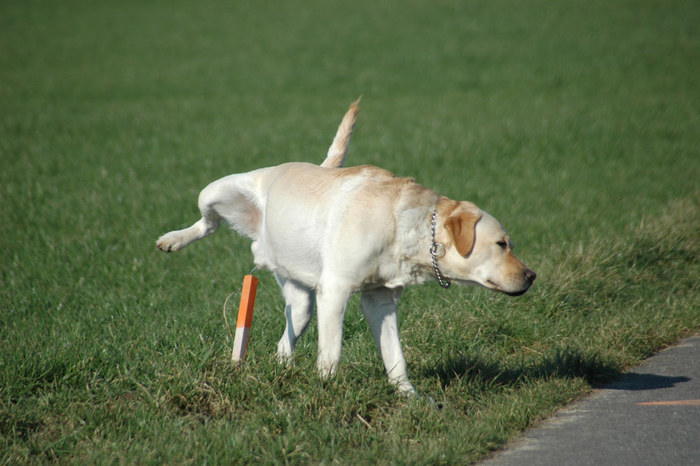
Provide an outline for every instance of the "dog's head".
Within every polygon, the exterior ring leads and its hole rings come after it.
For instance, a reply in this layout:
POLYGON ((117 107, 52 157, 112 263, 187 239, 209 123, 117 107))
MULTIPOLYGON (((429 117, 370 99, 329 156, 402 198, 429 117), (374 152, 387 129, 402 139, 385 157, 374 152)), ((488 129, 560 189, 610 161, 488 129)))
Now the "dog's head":
POLYGON ((439 206, 443 219, 442 228, 438 228, 436 234, 438 242, 442 243, 445 249, 443 257, 438 260, 439 268, 445 276, 457 282, 474 283, 495 291, 502 292, 511 296, 517 296, 527 292, 537 275, 513 254, 513 245, 509 237, 497 220, 470 202, 448 201, 439 206))

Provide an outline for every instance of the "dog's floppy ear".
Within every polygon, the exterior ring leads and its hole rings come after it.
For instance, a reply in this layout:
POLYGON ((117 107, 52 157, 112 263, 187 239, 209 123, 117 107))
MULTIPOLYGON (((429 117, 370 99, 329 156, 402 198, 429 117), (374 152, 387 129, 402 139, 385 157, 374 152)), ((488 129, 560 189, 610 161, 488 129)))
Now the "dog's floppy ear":
POLYGON ((445 227, 450 234, 459 254, 465 257, 469 255, 473 248, 475 240, 475 228, 477 223, 481 218, 481 214, 473 212, 463 211, 450 216, 445 222, 445 227))

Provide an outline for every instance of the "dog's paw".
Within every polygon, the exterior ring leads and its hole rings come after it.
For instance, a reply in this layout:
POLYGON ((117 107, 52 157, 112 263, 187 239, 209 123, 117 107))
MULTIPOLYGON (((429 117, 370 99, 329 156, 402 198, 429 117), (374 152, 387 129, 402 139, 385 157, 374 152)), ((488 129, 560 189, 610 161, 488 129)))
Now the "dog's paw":
POLYGON ((162 236, 157 240, 156 245, 157 248, 165 252, 175 252, 184 247, 181 237, 177 232, 171 232, 162 236))
POLYGON ((337 370, 338 365, 337 363, 333 363, 329 361, 319 361, 317 364, 317 370, 319 375, 321 379, 325 380, 329 379, 334 376, 337 370))
POLYGON ((405 396, 412 397, 417 396, 417 393, 413 385, 408 380, 404 380, 400 382, 394 382, 397 388, 399 393, 405 396))
POLYGON ((278 350, 276 354, 278 363, 283 366, 287 366, 292 364, 293 360, 293 353, 291 349, 290 349, 281 342, 280 342, 278 346, 278 350))

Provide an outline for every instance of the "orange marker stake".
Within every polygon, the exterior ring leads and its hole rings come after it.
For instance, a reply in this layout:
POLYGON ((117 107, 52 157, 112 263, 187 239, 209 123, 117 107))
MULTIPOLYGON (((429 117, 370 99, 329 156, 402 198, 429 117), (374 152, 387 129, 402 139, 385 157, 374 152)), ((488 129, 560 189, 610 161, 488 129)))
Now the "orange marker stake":
POLYGON ((252 321, 258 279, 251 275, 246 275, 244 278, 236 330, 235 334, 232 357, 232 361, 239 362, 243 360, 247 349, 252 321))

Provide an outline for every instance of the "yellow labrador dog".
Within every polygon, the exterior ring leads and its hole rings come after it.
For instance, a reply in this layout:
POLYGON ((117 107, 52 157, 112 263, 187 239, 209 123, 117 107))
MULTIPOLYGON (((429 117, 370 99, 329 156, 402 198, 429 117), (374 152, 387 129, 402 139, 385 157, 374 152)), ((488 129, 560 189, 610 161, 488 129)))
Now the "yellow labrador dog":
POLYGON ((342 168, 358 110, 356 101, 344 116, 324 164, 289 163, 228 176, 213 182, 201 191, 198 204, 203 218, 188 228, 167 233, 158 239, 156 247, 167 252, 176 251, 214 232, 222 219, 238 232, 251 239, 255 266, 275 273, 286 302, 286 327, 278 346, 278 357, 283 361, 291 356, 297 341, 311 319, 315 299, 318 315, 318 370, 323 378, 334 374, 340 362, 345 308, 351 294, 361 291, 361 306, 380 352, 389 378, 401 392, 414 393, 400 344, 397 315, 397 304, 404 287, 436 279, 446 289, 452 281, 462 284, 474 284, 515 296, 526 292, 535 280, 536 274, 514 256, 510 238, 494 218, 470 202, 450 200, 418 184, 412 178, 398 178, 386 170, 372 166, 342 168))

